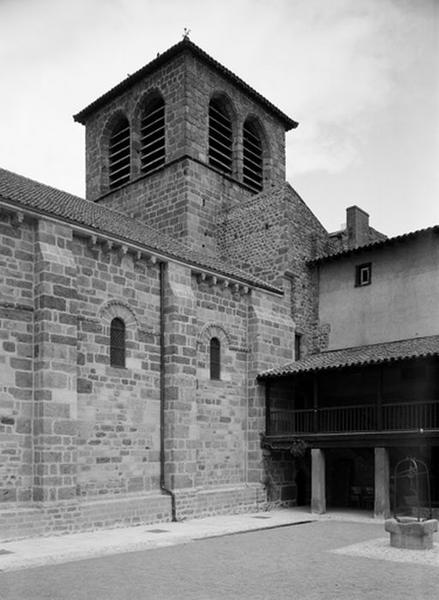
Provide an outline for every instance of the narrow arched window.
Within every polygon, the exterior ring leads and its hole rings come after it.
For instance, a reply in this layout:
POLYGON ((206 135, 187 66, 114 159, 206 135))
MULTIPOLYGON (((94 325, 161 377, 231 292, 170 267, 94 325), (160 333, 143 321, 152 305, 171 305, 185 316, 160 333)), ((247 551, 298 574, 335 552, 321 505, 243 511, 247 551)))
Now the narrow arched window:
POLYGON ((263 184, 263 152, 261 138, 257 129, 250 120, 246 120, 243 130, 243 182, 250 187, 256 192, 262 190, 263 184))
POLYGON ((140 141, 141 147, 141 169, 143 173, 147 173, 161 166, 165 163, 165 104, 163 99, 159 95, 148 101, 144 108, 141 120, 141 137, 140 141))
POLYGON ((118 187, 128 182, 130 177, 130 127, 128 121, 125 117, 121 117, 114 126, 110 135, 109 142, 109 180, 110 190, 118 187))
POLYGON ((220 379, 221 365, 221 354, 220 341, 215 337, 210 340, 210 379, 216 379, 216 380, 220 379))
POLYGON ((126 352, 125 327, 124 321, 118 318, 114 318, 111 322, 110 331, 110 365, 114 367, 125 367, 125 356, 126 352))
POLYGON ((217 99, 212 99, 209 105, 209 164, 214 167, 226 173, 232 174, 232 145, 233 141, 232 122, 222 102, 217 99))

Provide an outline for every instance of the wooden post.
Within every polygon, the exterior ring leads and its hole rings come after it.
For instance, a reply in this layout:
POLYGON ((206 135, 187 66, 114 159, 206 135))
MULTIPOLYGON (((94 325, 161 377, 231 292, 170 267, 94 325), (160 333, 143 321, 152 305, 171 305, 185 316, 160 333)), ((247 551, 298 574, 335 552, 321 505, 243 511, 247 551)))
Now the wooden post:
POLYGON ((270 435, 271 433, 271 414, 270 407, 271 409, 270 402, 270 383, 268 379, 265 382, 265 419, 266 423, 265 425, 266 435, 270 435))
POLYGON ((374 516, 380 518, 388 518, 390 515, 390 489, 389 454, 387 448, 379 447, 374 448, 375 458, 374 465, 375 477, 374 508, 374 516))
POLYGON ((315 373, 313 376, 313 427, 314 433, 318 433, 318 385, 317 376, 315 373))
POLYGON ((325 455, 322 449, 314 448, 311 450, 312 472, 311 508, 311 512, 321 514, 326 512, 326 500, 325 477, 325 455))
POLYGON ((382 401, 383 379, 383 370, 382 366, 379 366, 378 380, 377 393, 377 401, 376 406, 377 416, 377 420, 376 424, 377 430, 381 431, 383 428, 383 420, 382 401))

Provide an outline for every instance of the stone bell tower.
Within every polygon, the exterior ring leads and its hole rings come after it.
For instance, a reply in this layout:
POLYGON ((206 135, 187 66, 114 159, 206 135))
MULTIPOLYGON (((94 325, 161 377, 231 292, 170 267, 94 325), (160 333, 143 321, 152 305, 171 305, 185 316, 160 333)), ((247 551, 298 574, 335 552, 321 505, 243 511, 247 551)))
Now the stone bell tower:
POLYGON ((233 73, 212 58, 186 37, 75 115, 74 119, 86 126, 86 164, 87 198, 128 214, 196 249, 216 254, 215 225, 224 213, 257 193, 285 181, 285 132, 298 125, 233 73))

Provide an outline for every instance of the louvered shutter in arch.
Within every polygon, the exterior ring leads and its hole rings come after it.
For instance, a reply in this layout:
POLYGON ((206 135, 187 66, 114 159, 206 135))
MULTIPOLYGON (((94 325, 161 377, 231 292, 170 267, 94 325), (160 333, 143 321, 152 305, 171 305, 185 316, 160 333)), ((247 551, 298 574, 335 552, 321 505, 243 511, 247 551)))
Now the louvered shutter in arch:
POLYGON ((247 120, 244 125, 243 132, 243 182, 250 187, 256 192, 261 191, 263 187, 263 150, 261 137, 256 127, 251 121, 247 120))
POLYGON ((214 167, 228 174, 232 174, 232 153, 233 137, 232 122, 230 117, 222 102, 217 99, 212 99, 209 105, 209 164, 214 167))
POLYGON ((125 117, 121 117, 117 122, 113 128, 109 140, 109 179, 110 189, 116 188, 128 182, 130 177, 130 163, 131 159, 130 144, 130 127, 128 121, 125 117))
POLYGON ((140 141, 141 147, 140 151, 141 155, 141 172, 147 173, 161 166, 165 163, 165 104, 162 96, 155 96, 146 103, 142 115, 141 122, 140 141))

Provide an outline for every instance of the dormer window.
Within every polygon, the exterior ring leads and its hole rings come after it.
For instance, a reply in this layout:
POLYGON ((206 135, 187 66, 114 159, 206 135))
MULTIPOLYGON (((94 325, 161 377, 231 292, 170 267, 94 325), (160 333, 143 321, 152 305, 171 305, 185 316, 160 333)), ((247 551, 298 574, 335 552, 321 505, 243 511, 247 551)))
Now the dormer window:
POLYGON ((247 119, 244 125, 243 132, 243 182, 250 187, 256 192, 261 191, 263 186, 263 151, 261 138, 257 129, 252 121, 247 119))
POLYGON ((109 176, 110 190, 118 187, 128 182, 130 177, 130 127, 128 121, 125 117, 121 117, 114 126, 109 139, 109 176))
POLYGON ((145 105, 141 120, 140 142, 141 166, 142 173, 147 173, 161 166, 165 163, 165 104, 163 98, 156 96, 145 105))
POLYGON ((218 99, 212 99, 209 105, 209 164, 214 167, 228 174, 232 174, 232 146, 233 142, 232 121, 223 103, 218 99))

